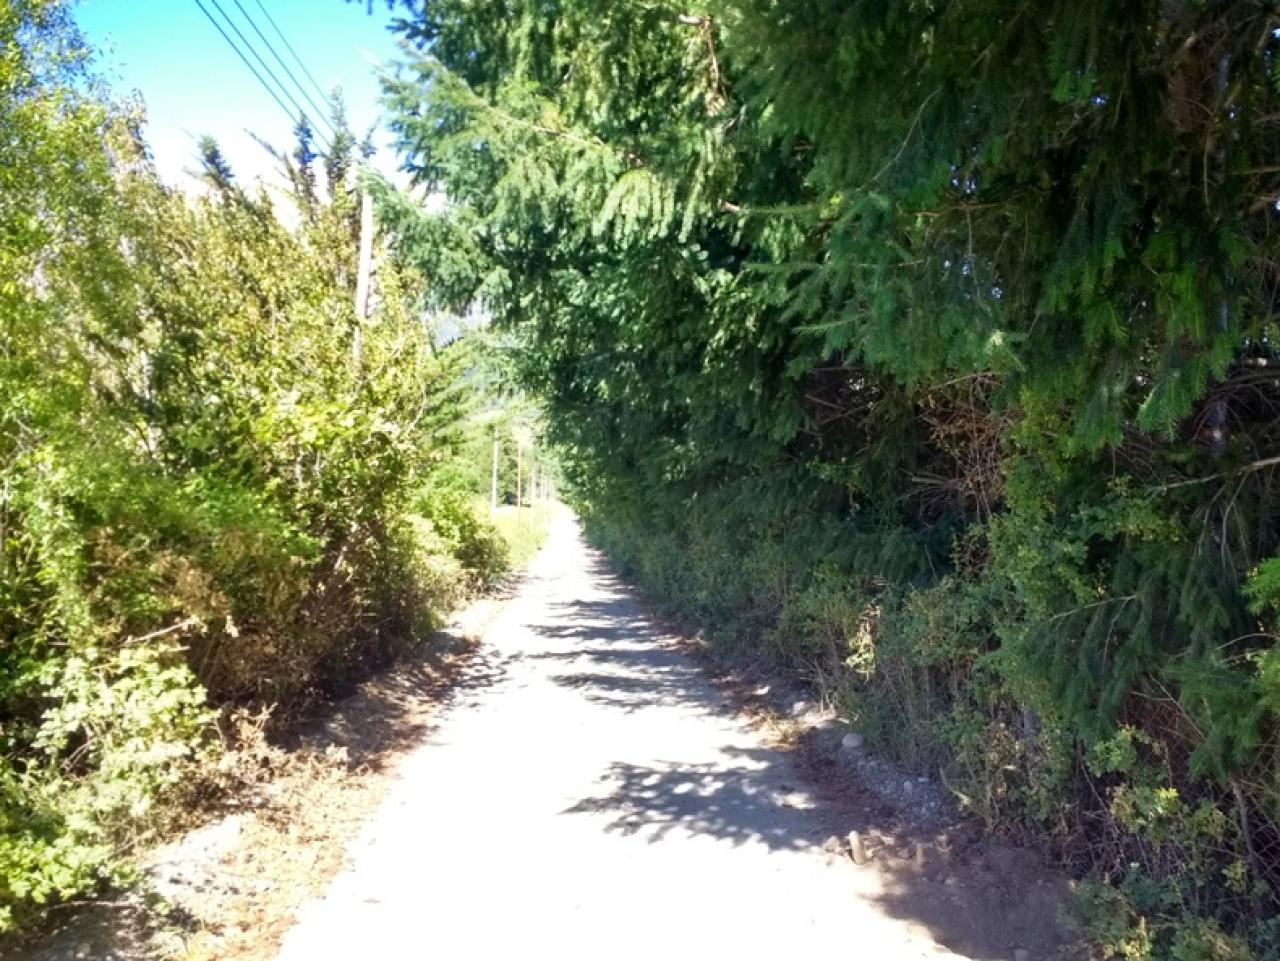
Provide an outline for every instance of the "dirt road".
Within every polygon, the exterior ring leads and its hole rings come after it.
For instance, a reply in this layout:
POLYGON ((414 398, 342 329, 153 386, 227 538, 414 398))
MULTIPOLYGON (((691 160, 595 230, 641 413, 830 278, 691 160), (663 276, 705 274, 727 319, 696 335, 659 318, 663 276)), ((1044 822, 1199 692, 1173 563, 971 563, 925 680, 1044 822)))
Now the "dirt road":
POLYGON ((351 866, 336 878, 326 896, 303 909, 279 956, 280 961, 383 959, 636 959, 826 957, 882 960, 966 957, 935 944, 935 933, 912 906, 922 895, 902 890, 878 874, 823 855, 821 843, 840 826, 799 780, 786 753, 770 747, 734 713, 692 660, 671 646, 584 543, 573 518, 557 519, 548 543, 514 598, 488 631, 481 669, 403 766, 398 784, 351 851, 351 866))

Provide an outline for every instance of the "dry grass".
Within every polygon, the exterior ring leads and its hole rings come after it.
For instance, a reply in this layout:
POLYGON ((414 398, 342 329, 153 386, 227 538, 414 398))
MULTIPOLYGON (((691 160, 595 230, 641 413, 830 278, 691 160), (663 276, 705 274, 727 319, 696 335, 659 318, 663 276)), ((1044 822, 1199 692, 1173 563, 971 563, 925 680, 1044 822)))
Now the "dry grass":
POLYGON ((464 635, 452 636, 429 657, 400 667, 369 682, 330 713, 303 727, 295 745, 283 752, 285 762, 266 787, 266 803, 240 814, 237 840, 208 864, 193 863, 194 872, 168 896, 183 924, 181 950, 169 955, 187 961, 266 961, 274 956, 299 907, 321 894, 346 861, 346 853, 358 831, 379 806, 394 781, 399 764, 421 741, 434 714, 455 692, 482 681, 489 671, 475 639, 482 629, 475 625, 464 635))

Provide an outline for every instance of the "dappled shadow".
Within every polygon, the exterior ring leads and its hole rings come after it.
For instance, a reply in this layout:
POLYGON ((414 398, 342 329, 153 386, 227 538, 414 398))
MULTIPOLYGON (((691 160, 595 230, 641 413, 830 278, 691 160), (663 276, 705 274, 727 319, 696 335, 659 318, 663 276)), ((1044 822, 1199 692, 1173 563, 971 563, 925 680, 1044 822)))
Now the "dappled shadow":
POLYGON ((528 659, 561 662, 565 669, 548 677, 554 683, 575 690, 591 703, 618 708, 629 713, 652 707, 679 707, 688 712, 725 716, 731 716, 734 712, 697 668, 677 652, 642 646, 596 646, 574 649, 537 652, 525 655, 528 659))
POLYGON ((623 594, 606 600, 579 600, 548 605, 551 622, 530 625, 537 634, 550 639, 590 641, 597 643, 631 643, 654 640, 664 636, 651 622, 638 614, 632 601, 623 594))
MULTIPOLYGON (((715 714, 721 709, 710 697, 704 681, 680 671, 665 670, 655 671, 651 669, 645 673, 623 673, 600 671, 586 671, 552 675, 551 680, 559 685, 576 690, 591 703, 617 708, 630 714, 647 708, 680 706, 688 710, 715 714)), ((604 661, 606 665, 616 666, 616 662, 611 658, 604 661)))
POLYGON ((364 682, 356 692, 339 701, 319 704, 281 740, 288 749, 324 752, 334 747, 345 750, 351 766, 377 768, 387 758, 422 740, 443 709, 471 707, 480 693, 504 681, 516 656, 499 652, 453 629, 437 630, 419 656, 399 664, 364 682))
POLYGON ((563 661, 567 670, 550 676, 552 682, 577 691, 591 703, 617 708, 630 713, 653 707, 677 707, 701 713, 727 713, 725 704, 695 664, 678 651, 663 643, 669 637, 639 613, 634 602, 620 591, 598 599, 580 599, 548 605, 548 621, 530 626, 536 635, 548 642, 550 649, 525 654, 528 658, 563 661))
MULTIPOLYGON (((573 815, 607 815, 606 830, 656 842, 672 832, 711 836, 735 845, 762 844, 774 850, 801 850, 821 844, 830 825, 817 811, 813 795, 797 787, 796 772, 789 770, 785 752, 726 737, 729 742, 693 761, 677 760, 647 764, 614 761, 600 777, 598 792, 571 805, 561 813, 573 815)), ((554 664, 549 680, 575 692, 591 703, 632 715, 651 709, 727 717, 735 716, 731 700, 717 688, 671 634, 659 628, 608 569, 602 556, 591 552, 592 597, 549 603, 544 623, 530 625, 535 635, 547 642, 545 649, 526 652, 525 657, 554 664)), ((678 716, 658 723, 682 723, 678 716)))
POLYGON ((1039 961, 1082 961, 1091 956, 1081 945, 1075 944, 1058 919, 1072 896, 1067 882, 1040 869, 1034 874, 1018 872, 1002 875, 980 860, 951 863, 946 876, 919 869, 909 860, 890 860, 875 867, 880 879, 881 893, 867 896, 885 915, 925 925, 938 942, 970 961, 1005 961, 1022 956, 1039 961))
POLYGON ((709 835, 735 844, 762 843, 773 849, 805 849, 823 842, 823 825, 817 817, 796 816, 814 805, 812 797, 788 781, 779 779, 772 765, 777 753, 767 749, 723 748, 719 761, 699 764, 669 762, 655 766, 613 763, 601 780, 603 789, 599 795, 578 801, 562 814, 611 814, 608 830, 628 835, 642 835, 653 844, 673 831, 709 835))
MULTIPOLYGON (((601 818, 605 831, 655 843, 680 835, 707 837, 735 846, 762 845, 774 853, 798 852, 830 859, 841 870, 864 873, 863 897, 877 904, 883 914, 926 927, 938 943, 973 961, 1007 961, 1023 951, 1038 961, 1086 957, 1069 945, 1055 918, 1067 895, 1065 880, 1028 851, 1012 857, 969 825, 927 829, 907 821, 872 792, 839 758, 840 728, 810 728, 787 747, 722 745, 711 760, 632 763, 616 759, 601 773, 595 790, 561 811, 562 815, 601 818), (850 831, 875 839, 873 861, 857 866, 840 846, 850 831)), ((691 708, 702 713, 733 714, 733 704, 750 709, 757 699, 731 677, 715 686, 669 632, 659 630, 595 554, 592 561, 595 586, 607 577, 605 596, 553 606, 546 624, 532 626, 548 647, 524 655, 552 666, 551 680, 595 703, 633 714, 647 708, 691 708)))

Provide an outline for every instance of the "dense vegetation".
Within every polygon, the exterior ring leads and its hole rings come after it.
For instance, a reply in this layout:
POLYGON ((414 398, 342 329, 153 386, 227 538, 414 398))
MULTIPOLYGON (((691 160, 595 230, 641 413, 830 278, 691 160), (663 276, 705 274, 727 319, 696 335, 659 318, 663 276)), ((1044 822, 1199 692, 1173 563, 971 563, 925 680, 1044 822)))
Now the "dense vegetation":
POLYGON ((92 893, 121 873, 122 856, 157 833, 180 802, 210 788, 231 704, 290 704, 336 687, 407 649, 466 593, 503 569, 506 548, 472 509, 489 484, 467 486, 476 473, 468 440, 481 382, 470 338, 444 342, 423 319, 421 280, 388 248, 378 252, 373 313, 360 319, 354 304, 358 224, 357 165, 364 150, 345 130, 323 151, 304 125, 284 161, 292 185, 285 228, 267 194, 242 189, 213 142, 202 145, 207 196, 195 200, 161 186, 144 152, 142 111, 100 89, 65 5, 51 0, 10 0, 0 5, 0 657, 0 934, 35 918, 51 902, 92 893))
POLYGON ((1280 268, 1280 17, 1262 0, 1044 0, 1015 4, 975 0, 710 0, 690 6, 670 0, 439 0, 401 4, 410 60, 388 87, 405 158, 420 180, 447 192, 454 205, 430 217, 394 201, 384 211, 443 303, 482 297, 514 338, 523 385, 539 396, 590 530, 655 595, 734 645, 768 653, 822 681, 879 748, 939 774, 990 828, 1038 839, 1097 882, 1083 900, 1090 933, 1114 957, 1176 959, 1276 957, 1280 945, 1280 657, 1274 632, 1280 600, 1280 386, 1275 341, 1280 268))

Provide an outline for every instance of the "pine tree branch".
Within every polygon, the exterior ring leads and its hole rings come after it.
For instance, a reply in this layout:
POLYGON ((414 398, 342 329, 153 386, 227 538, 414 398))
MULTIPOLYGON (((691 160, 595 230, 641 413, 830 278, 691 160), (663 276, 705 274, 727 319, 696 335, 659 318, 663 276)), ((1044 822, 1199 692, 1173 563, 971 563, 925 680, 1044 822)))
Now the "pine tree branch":
POLYGON ((203 622, 195 616, 190 616, 168 627, 162 628, 140 636, 132 636, 125 639, 121 642, 121 646, 131 646, 141 644, 173 633, 187 630, 196 627, 203 627, 203 622))
POLYGON ((1250 462, 1235 470, 1219 472, 1203 477, 1174 482, 1149 488, 1152 492, 1162 492, 1174 489, 1206 483, 1233 476, 1237 476, 1274 466, 1280 466, 1280 454, 1250 462))
POLYGON ((715 45, 712 17, 682 14, 677 17, 679 23, 698 28, 704 40, 710 61, 714 97, 708 111, 710 115, 718 114, 728 100, 727 90, 724 84, 722 72, 715 45))
MULTIPOLYGON (((584 137, 567 130, 554 128, 519 117, 497 106, 475 92, 467 83, 456 79, 456 88, 464 94, 474 108, 515 126, 520 126, 546 136, 562 140, 595 150, 601 150, 624 159, 634 167, 645 167, 643 159, 633 152, 619 150, 598 137, 584 137)), ((425 62, 439 69, 444 69, 432 58, 428 58, 425 62)))
POLYGON ((932 99, 941 91, 940 87, 929 94, 921 104, 902 142, 893 156, 875 175, 872 179, 873 183, 879 180, 901 157, 921 120, 924 111, 932 99))

